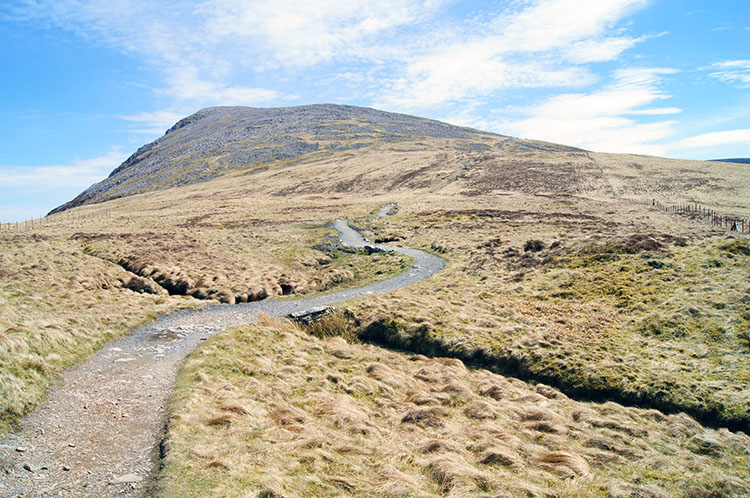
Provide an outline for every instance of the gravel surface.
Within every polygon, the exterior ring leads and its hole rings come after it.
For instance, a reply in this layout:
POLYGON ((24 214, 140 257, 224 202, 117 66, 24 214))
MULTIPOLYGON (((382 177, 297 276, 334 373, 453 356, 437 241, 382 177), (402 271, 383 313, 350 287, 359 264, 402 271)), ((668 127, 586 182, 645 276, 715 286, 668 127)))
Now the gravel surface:
MULTIPOLYGON (((60 381, 48 390, 48 399, 38 409, 21 420, 19 432, 0 436, 0 497, 52 496, 136 496, 148 494, 153 484, 158 458, 158 446, 166 420, 165 408, 177 373, 185 357, 203 341, 229 327, 254 322, 259 311, 278 316, 323 307, 354 298, 404 287, 429 277, 443 268, 443 259, 420 250, 378 245, 381 250, 392 250, 411 257, 415 260, 409 269, 398 276, 362 287, 299 299, 269 300, 244 304, 211 306, 198 311, 173 313, 137 330, 131 335, 108 344, 84 363, 64 373, 60 381)), ((372 245, 340 219, 335 224, 343 244, 358 247, 372 245)))

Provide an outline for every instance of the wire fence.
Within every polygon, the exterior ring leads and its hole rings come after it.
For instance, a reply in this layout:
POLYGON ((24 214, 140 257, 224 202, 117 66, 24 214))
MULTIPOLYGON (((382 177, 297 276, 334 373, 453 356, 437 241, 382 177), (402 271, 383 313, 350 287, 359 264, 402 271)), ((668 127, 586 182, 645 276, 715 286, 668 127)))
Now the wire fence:
MULTIPOLYGON (((670 205, 663 204, 654 198, 651 205, 655 208, 668 212, 705 220, 715 226, 731 231, 743 233, 750 233, 750 219, 731 216, 719 213, 697 203, 670 205)), ((108 219, 113 217, 112 209, 93 212, 77 212, 65 211, 42 217, 13 222, 0 222, 0 232, 13 231, 23 231, 53 225, 62 225, 80 221, 108 219)))
POLYGON ((111 209, 106 211, 86 212, 75 212, 65 211, 37 218, 31 218, 23 221, 7 222, 0 222, 0 232, 15 231, 25 231, 55 225, 59 226, 77 222, 99 220, 113 218, 113 213, 111 209))
POLYGON ((652 199, 652 206, 665 211, 688 216, 704 220, 713 224, 712 225, 732 231, 743 233, 750 233, 750 219, 740 218, 719 213, 711 209, 697 203, 681 204, 668 206, 661 203, 655 199, 652 199))

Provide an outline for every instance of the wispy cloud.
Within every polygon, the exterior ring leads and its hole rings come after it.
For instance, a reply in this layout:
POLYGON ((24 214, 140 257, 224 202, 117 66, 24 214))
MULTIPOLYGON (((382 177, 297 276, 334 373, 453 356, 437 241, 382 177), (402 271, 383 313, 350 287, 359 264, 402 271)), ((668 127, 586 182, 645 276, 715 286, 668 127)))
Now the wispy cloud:
POLYGON ((73 2, 40 0, 23 2, 16 10, 18 18, 43 20, 119 50, 147 58, 153 67, 163 71, 166 87, 158 89, 164 95, 205 105, 226 104, 262 105, 293 98, 275 89, 242 84, 243 77, 280 71, 288 72, 323 64, 366 61, 381 68, 382 89, 373 91, 374 100, 400 108, 411 102, 424 106, 481 97, 504 88, 523 87, 580 86, 594 79, 580 64, 613 60, 640 41, 615 28, 626 15, 646 4, 648 0, 529 0, 504 3, 496 14, 465 23, 441 24, 439 15, 449 0, 252 0, 201 0, 188 8, 175 0, 136 2, 132 0, 80 0, 73 2))
POLYGON ((502 100, 507 91, 557 88, 567 93, 548 99, 512 118, 480 120, 482 126, 492 125, 497 131, 553 140, 604 150, 623 150, 634 145, 637 151, 660 152, 653 142, 671 133, 672 121, 651 118, 681 112, 677 107, 656 107, 651 104, 667 96, 659 91, 659 70, 616 72, 611 83, 591 69, 593 64, 616 61, 626 52, 650 37, 646 34, 632 35, 624 21, 632 13, 646 6, 650 0, 510 0, 490 5, 479 4, 469 17, 451 18, 447 7, 456 8, 455 0, 198 0, 188 8, 176 0, 137 2, 133 0, 78 0, 70 2, 27 0, 15 11, 20 18, 41 20, 115 49, 139 56, 163 74, 163 85, 153 88, 169 110, 123 116, 139 126, 133 132, 159 134, 185 114, 178 111, 209 105, 285 105, 295 100, 296 86, 283 84, 315 77, 332 87, 347 86, 346 98, 390 110, 432 115, 441 113, 471 122, 473 108, 502 100))
POLYGON ((444 2, 411 0, 307 0, 257 0, 250 2, 235 0, 205 0, 194 2, 190 8, 175 0, 140 2, 129 0, 80 0, 73 2, 59 2, 52 0, 25 1, 12 10, 19 20, 41 20, 74 32, 89 39, 144 58, 165 74, 166 88, 157 89, 175 98, 209 104, 265 104, 289 97, 273 89, 259 88, 238 83, 244 74, 303 68, 335 60, 366 58, 370 60, 380 58, 389 51, 380 35, 401 26, 417 23, 436 13, 444 2))
POLYGON ((145 128, 130 129, 129 132, 153 135, 158 135, 162 134, 179 120, 186 116, 187 112, 181 112, 170 110, 158 110, 160 111, 146 112, 129 115, 121 115, 120 118, 131 122, 137 123, 145 128))
POLYGON ((732 130, 702 134, 681 140, 678 145, 685 147, 697 148, 702 147, 711 147, 720 145, 737 144, 743 144, 750 145, 750 129, 737 129, 732 130))
POLYGON ((706 69, 710 70, 709 76, 717 79, 725 83, 735 84, 742 88, 750 88, 750 58, 743 60, 731 60, 718 62, 714 63, 706 69))
POLYGON ((73 187, 83 189, 107 177, 110 172, 127 158, 127 154, 113 148, 106 154, 102 156, 88 159, 74 159, 70 164, 39 166, 0 166, 0 185, 5 189, 41 190, 73 187))
POLYGON ((470 99, 484 99, 500 91, 511 88, 580 87, 593 83, 595 79, 584 64, 613 60, 640 41, 621 32, 612 34, 615 25, 625 16, 646 3, 642 0, 606 0, 592 1, 570 0, 540 0, 532 2, 514 3, 488 21, 477 34, 468 32, 457 38, 462 41, 449 40, 443 43, 431 44, 428 50, 410 55, 405 59, 401 70, 395 73, 386 90, 377 100, 376 105, 406 110, 440 105, 470 99))
POLYGON ((674 120, 659 120, 652 122, 640 122, 628 116, 635 115, 670 115, 678 113, 680 109, 672 107, 648 107, 668 97, 660 88, 662 75, 671 74, 675 70, 664 68, 639 68, 616 71, 613 82, 600 91, 589 93, 573 93, 556 96, 524 111, 527 117, 517 120, 508 120, 502 124, 522 137, 542 139, 598 151, 663 154, 668 148, 660 142, 674 135, 674 120))

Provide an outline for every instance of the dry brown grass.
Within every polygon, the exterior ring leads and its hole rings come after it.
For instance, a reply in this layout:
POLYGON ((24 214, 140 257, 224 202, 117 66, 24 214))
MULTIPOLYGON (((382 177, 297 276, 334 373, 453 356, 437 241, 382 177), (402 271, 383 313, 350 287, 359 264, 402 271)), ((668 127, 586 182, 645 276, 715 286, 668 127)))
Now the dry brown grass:
MULTIPOLYGON (((448 494, 529 495, 607 495, 709 493, 741 494, 748 470, 739 435, 706 429, 687 417, 614 405, 586 405, 569 399, 576 393, 701 412, 721 425, 748 416, 748 256, 721 232, 702 222, 650 209, 650 198, 673 204, 697 201, 727 214, 748 216, 750 172, 746 167, 678 161, 524 148, 499 139, 488 152, 459 152, 451 141, 427 140, 421 145, 373 146, 364 154, 345 154, 294 166, 279 164, 259 173, 236 171, 198 185, 135 196, 75 210, 89 218, 56 223, 21 234, 0 232, 0 358, 6 422, 32 407, 53 375, 153 313, 208 301, 167 295, 157 281, 188 294, 229 302, 292 292, 307 292, 379 278, 398 270, 403 262, 354 256, 337 260, 316 247, 327 233, 326 222, 342 217, 368 229, 372 240, 390 240, 440 253, 448 261, 445 271, 416 286, 348 304, 360 328, 335 318, 317 333, 322 336, 367 330, 370 324, 387 325, 401 345, 426 354, 406 357, 336 339, 300 338, 294 325, 268 322, 263 330, 282 330, 255 344, 239 333, 229 337, 239 342, 243 369, 233 371, 235 358, 188 369, 176 402, 175 441, 208 438, 169 473, 189 491, 207 490, 231 495, 236 487, 261 496, 361 494, 432 496, 454 481, 448 494), (465 368, 459 360, 429 360, 434 352, 463 357, 523 377, 535 376, 564 387, 565 392, 465 368), (443 425, 400 422, 408 413, 432 409, 443 425), (398 204, 397 215, 373 221, 373 212, 389 201, 398 204), (92 215, 110 210, 114 217, 96 220, 92 215), (590 466, 592 477, 585 477, 579 456, 590 466), (119 261, 139 274, 125 272, 119 261)), ((206 362, 216 352, 206 345, 206 362)))
POLYGON ((108 340, 126 334, 131 328, 154 318, 155 314, 194 304, 182 297, 163 294, 142 294, 128 289, 126 284, 132 276, 120 268, 85 254, 77 242, 69 238, 69 232, 48 229, 42 234, 31 233, 11 234, 5 233, 0 236, 0 360, 0 431, 7 430, 12 422, 35 406, 43 397, 45 387, 59 372, 94 352, 108 340))
POLYGON ((281 496, 596 496, 628 496, 623 490, 652 490, 655 496, 683 496, 698 492, 723 492, 727 497, 750 493, 749 437, 727 431, 707 429, 685 415, 665 415, 656 411, 625 407, 614 403, 599 404, 574 401, 549 386, 529 384, 482 370, 471 370, 455 359, 433 358, 385 351, 375 346, 347 343, 337 338, 317 339, 286 321, 264 320, 264 325, 234 329, 212 339, 189 357, 180 376, 171 408, 176 415, 169 427, 169 447, 162 479, 162 496, 246 496, 268 489, 281 496), (443 398, 438 405, 424 406, 415 393, 447 392, 462 391, 462 398, 443 398), (553 433, 539 425, 543 422, 561 428, 553 433), (238 404, 244 408, 240 413, 230 407, 238 404), (198 371, 208 380, 196 380, 198 371), (343 349, 347 355, 332 354, 343 349))
POLYGON ((336 232, 326 224, 349 213, 369 212, 373 207, 355 207, 348 201, 304 197, 295 202, 281 198, 251 199, 234 191, 236 180, 217 185, 219 202, 201 186, 143 195, 76 209, 74 213, 27 231, 0 231, 0 430, 6 430, 12 422, 35 406, 43 397, 44 388, 63 369, 81 361, 106 342, 169 310, 219 302, 233 303, 293 293, 306 293, 357 285, 400 272, 407 261, 399 255, 329 254, 318 248, 325 236, 336 232))
MULTIPOLYGON (((579 394, 629 403, 645 403, 667 410, 687 410, 709 422, 746 430, 750 427, 749 397, 745 387, 750 380, 746 332, 750 324, 747 281, 750 259, 720 234, 702 223, 651 210, 648 206, 560 197, 535 200, 509 194, 508 198, 451 200, 450 208, 436 209, 402 204, 398 215, 377 221, 376 235, 401 238, 404 243, 439 249, 449 262, 445 271, 413 288, 362 300, 350 308, 362 324, 360 331, 369 340, 383 341, 414 352, 452 354, 524 378, 532 375, 579 394), (524 250, 530 240, 539 240, 545 247, 538 251, 524 250)), ((728 240, 741 248, 746 238, 728 240)))

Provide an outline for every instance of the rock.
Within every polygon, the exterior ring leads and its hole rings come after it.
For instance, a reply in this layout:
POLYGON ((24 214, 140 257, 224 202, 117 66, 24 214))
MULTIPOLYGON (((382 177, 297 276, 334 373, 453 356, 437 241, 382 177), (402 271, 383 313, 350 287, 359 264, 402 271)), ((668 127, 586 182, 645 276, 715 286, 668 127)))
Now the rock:
POLYGON ((23 469, 28 471, 29 472, 34 473, 34 471, 30 464, 27 463, 23 465, 23 469))
POLYGON ((368 255, 385 252, 384 250, 376 246, 372 245, 365 245, 364 248, 365 251, 368 255))
POLYGON ((119 484, 139 482, 144 478, 136 473, 129 473, 114 479, 111 482, 111 484, 119 484))
POLYGON ((313 322, 321 317, 325 314, 333 310, 332 307, 325 306, 323 307, 313 308, 299 312, 295 312, 288 315, 287 316, 293 320, 301 323, 308 324, 313 322))
POLYGON ((157 140, 140 148, 101 182, 91 186, 71 201, 53 210, 54 213, 92 202, 205 181, 211 178, 204 169, 206 161, 216 157, 216 172, 232 169, 246 169, 248 164, 261 168, 270 163, 281 160, 300 161, 307 157, 316 158, 344 151, 366 148, 376 142, 397 143, 417 137, 450 138, 465 141, 464 147, 474 144, 478 137, 495 135, 421 118, 358 107, 326 104, 284 108, 216 107, 204 109, 180 121, 157 140))
POLYGON ((27 451, 27 449, 23 447, 18 447, 14 449, 16 452, 20 452, 22 453, 27 451))

